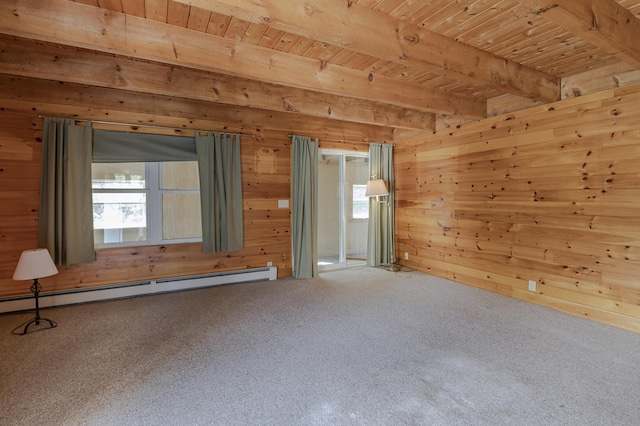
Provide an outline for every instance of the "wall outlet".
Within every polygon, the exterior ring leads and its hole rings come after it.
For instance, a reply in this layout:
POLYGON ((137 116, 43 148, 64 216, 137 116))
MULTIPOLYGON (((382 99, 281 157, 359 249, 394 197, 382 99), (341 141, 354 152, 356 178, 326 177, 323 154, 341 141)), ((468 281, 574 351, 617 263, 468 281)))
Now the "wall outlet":
POLYGON ((267 263, 267 267, 271 267, 272 266, 272 262, 270 261, 268 262, 267 263))
POLYGON ((409 255, 408 252, 404 252, 404 259, 407 260, 409 259, 409 255))
POLYGON ((528 290, 534 292, 536 291, 536 281, 534 280, 529 280, 528 283, 528 290))

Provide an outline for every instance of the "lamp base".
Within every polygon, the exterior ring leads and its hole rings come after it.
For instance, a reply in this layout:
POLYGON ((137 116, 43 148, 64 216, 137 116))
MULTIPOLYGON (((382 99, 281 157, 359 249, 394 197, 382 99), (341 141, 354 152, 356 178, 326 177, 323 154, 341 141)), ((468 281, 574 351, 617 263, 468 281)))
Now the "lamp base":
POLYGON ((394 263, 392 263, 390 264, 384 268, 385 270, 393 272, 397 272, 401 271, 401 266, 398 265, 394 263))
POLYGON ((25 335, 28 331, 29 326, 33 324, 39 326, 41 321, 46 321, 49 325, 49 327, 42 327, 33 331, 38 331, 57 327, 57 323, 51 320, 44 318, 40 318, 39 301, 38 297, 42 287, 37 278, 35 278, 33 283, 30 289, 34 294, 35 302, 35 318, 34 318, 26 323, 22 332, 23 333, 14 333, 19 328, 23 326, 21 325, 14 329, 13 334, 25 335))
POLYGON ((33 318, 33 319, 26 323, 22 332, 20 333, 15 333, 13 334, 24 335, 28 333, 28 329, 33 323, 37 326, 39 326, 41 321, 42 322, 46 322, 50 325, 47 327, 42 327, 33 329, 32 332, 39 331, 44 329, 48 329, 57 327, 57 323, 51 320, 44 318, 33 318))

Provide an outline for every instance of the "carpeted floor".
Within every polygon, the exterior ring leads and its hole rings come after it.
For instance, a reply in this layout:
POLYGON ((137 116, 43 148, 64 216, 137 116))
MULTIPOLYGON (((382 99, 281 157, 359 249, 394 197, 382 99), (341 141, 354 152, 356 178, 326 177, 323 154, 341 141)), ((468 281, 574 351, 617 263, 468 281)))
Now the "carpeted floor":
POLYGON ((282 280, 233 285, 161 295, 48 309, 42 315, 58 322, 59 327, 20 337, 10 331, 33 316, 29 312, 0 315, 0 425, 640 425, 640 335, 416 272, 394 273, 375 268, 359 267, 323 273, 320 278, 309 280, 282 280))

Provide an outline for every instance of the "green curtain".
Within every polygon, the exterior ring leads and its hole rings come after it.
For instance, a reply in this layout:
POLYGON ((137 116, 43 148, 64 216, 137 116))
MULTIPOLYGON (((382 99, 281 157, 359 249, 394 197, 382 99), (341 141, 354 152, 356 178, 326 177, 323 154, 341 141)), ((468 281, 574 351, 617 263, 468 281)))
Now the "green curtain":
POLYGON ((318 141, 312 142, 310 137, 298 136, 294 135, 292 141, 292 214, 293 264, 293 274, 295 278, 311 278, 318 275, 317 256, 317 214, 318 192, 318 141))
POLYGON ((203 136, 197 131, 196 140, 196 147, 199 171, 202 218, 202 225, 203 251, 208 253, 237 251, 243 249, 243 215, 242 192, 240 146, 240 135, 236 134, 231 135, 215 132, 208 132, 203 136))
POLYGON ((389 144, 383 144, 371 143, 369 153, 370 179, 384 179, 390 195, 381 198, 379 203, 374 196, 370 199, 369 210, 369 217, 367 263, 370 267, 382 264, 389 264, 395 262, 394 215, 394 179, 393 156, 393 146, 389 144))
POLYGON ((40 204, 38 245, 48 249, 55 263, 59 265, 68 265, 90 262, 95 260, 93 229, 91 160, 92 156, 92 135, 91 122, 84 126, 76 126, 74 120, 45 117, 44 122, 42 160, 41 195, 40 204))

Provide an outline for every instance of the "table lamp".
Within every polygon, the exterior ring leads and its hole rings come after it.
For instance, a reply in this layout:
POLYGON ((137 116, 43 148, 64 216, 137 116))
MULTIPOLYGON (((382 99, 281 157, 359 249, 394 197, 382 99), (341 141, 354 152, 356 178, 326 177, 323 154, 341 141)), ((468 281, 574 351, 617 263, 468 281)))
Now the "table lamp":
POLYGON ((55 275, 58 271, 47 249, 43 248, 24 250, 21 255, 13 276, 13 280, 29 280, 33 279, 33 283, 30 289, 33 293, 35 297, 36 316, 25 325, 24 329, 20 335, 26 334, 29 326, 35 323, 36 326, 40 325, 41 320, 49 323, 51 329, 57 326, 54 321, 40 317, 38 297, 40 291, 42 287, 38 280, 40 278, 55 275))

